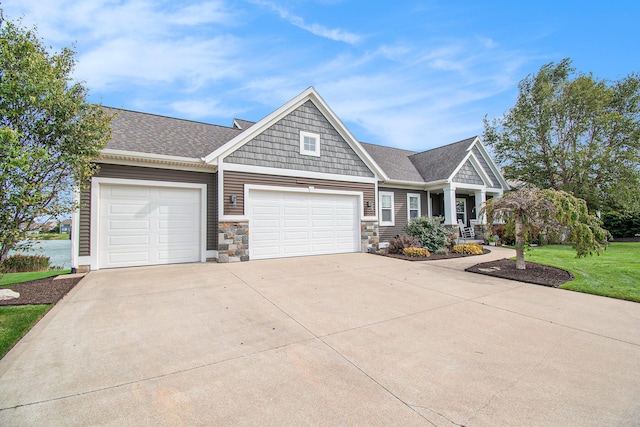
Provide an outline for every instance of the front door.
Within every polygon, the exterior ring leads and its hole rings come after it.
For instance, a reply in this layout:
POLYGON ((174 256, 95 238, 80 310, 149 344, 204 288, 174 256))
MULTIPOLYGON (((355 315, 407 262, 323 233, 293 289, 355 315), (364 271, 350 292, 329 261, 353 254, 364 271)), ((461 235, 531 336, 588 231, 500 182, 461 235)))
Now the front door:
POLYGON ((456 198, 456 211, 457 221, 462 221, 465 226, 467 225, 467 218, 466 199, 464 198, 456 198))

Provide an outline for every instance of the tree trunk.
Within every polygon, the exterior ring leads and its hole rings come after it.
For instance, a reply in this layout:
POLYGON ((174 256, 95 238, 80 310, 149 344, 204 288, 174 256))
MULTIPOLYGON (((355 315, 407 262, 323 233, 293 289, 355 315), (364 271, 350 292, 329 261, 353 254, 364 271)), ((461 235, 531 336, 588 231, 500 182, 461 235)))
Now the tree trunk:
POLYGON ((516 259, 516 269, 521 270, 525 270, 525 263, 524 252, 525 246, 523 228, 522 215, 515 215, 515 237, 516 259))

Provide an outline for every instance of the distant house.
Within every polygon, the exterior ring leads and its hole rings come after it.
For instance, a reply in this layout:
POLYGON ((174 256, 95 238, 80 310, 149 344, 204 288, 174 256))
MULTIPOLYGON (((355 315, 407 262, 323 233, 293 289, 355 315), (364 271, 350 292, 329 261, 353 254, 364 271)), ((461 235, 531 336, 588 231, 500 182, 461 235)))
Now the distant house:
POLYGON ((62 234, 70 234, 71 230, 71 221, 70 219, 68 220, 63 220, 60 224, 60 228, 59 233, 62 234))
POLYGON ((428 151, 417 152, 358 142, 313 87, 309 88, 258 122, 235 119, 229 127, 207 124, 137 112, 106 108, 109 113, 116 115, 112 123, 112 137, 98 160, 100 171, 80 193, 81 208, 73 217, 74 238, 72 266, 93 269, 215 260, 223 262, 323 254, 371 251, 401 231, 410 217, 443 215, 447 225, 454 227, 459 219, 468 224, 471 219, 478 219, 479 208, 487 198, 500 196, 509 187, 478 137, 474 137, 428 151))

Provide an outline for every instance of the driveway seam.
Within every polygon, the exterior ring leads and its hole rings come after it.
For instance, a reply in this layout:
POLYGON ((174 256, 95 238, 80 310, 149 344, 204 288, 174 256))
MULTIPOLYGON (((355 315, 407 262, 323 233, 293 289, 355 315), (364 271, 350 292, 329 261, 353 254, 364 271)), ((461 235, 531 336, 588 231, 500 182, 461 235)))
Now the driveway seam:
POLYGON ((300 344, 306 342, 313 341, 317 338, 306 339, 276 346, 246 354, 245 354, 195 366, 144 378, 124 382, 117 384, 71 394, 16 405, 2 408, 0 408, 0 412, 13 409, 47 403, 100 392, 120 388, 139 383, 165 378, 176 375, 209 367, 224 363, 249 357, 294 345, 300 344))

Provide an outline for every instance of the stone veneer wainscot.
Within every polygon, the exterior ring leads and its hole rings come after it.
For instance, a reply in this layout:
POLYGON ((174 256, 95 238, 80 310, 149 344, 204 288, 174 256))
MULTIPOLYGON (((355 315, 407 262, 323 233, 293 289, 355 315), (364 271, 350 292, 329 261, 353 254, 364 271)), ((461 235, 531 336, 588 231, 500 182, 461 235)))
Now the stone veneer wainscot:
POLYGON ((245 261, 249 261, 249 226, 248 222, 240 222, 236 221, 230 222, 224 222, 220 221, 219 226, 218 263, 223 263, 245 261))
POLYGON ((379 249, 379 232, 378 221, 361 221, 361 242, 362 252, 369 253, 376 253, 379 249))

